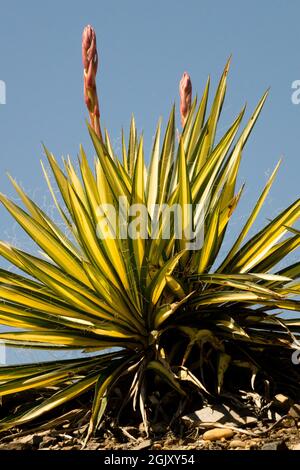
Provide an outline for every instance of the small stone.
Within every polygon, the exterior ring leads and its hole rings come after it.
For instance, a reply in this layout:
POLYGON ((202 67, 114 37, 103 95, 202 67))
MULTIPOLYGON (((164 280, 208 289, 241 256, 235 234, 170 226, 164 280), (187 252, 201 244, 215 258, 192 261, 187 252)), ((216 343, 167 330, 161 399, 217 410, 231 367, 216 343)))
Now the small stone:
POLYGON ((287 396, 282 394, 278 394, 274 396, 273 404, 274 406, 281 409, 288 409, 290 408, 292 404, 292 400, 287 396))
POLYGON ((276 441, 268 443, 267 443, 262 446, 261 450, 275 451, 279 451, 288 450, 288 448, 285 443, 284 441, 276 441))
POLYGON ((258 445, 258 442, 256 441, 250 441, 248 444, 250 450, 252 450, 257 449, 258 445))
POLYGON ((205 432, 202 437, 204 440, 209 441, 214 441, 219 440, 223 438, 227 439, 231 438, 234 434, 234 430, 233 432, 231 429, 224 428, 222 429, 218 428, 214 428, 205 432))
POLYGON ((27 435, 16 439, 16 442, 23 444, 32 444, 34 436, 35 435, 27 435))
POLYGON ((145 449, 144 450, 150 447, 151 447, 152 443, 153 442, 149 439, 145 439, 147 440, 144 440, 140 443, 131 449, 132 450, 141 450, 145 449))
POLYGON ((296 418, 300 418, 300 404, 293 404, 289 410, 289 414, 293 417, 296 418))
POLYGON ((43 438, 44 437, 38 434, 33 434, 35 435, 28 435, 17 439, 18 442, 25 444, 30 444, 34 447, 38 447, 41 442, 42 442, 43 438))
POLYGON ((153 450, 160 450, 162 449, 162 445, 159 443, 154 443, 152 447, 153 450))
POLYGON ((245 423, 247 426, 254 425, 257 423, 257 418, 256 418, 253 416, 247 416, 243 419, 245 419, 245 423))
POLYGON ((24 451, 25 450, 32 450, 32 446, 28 443, 24 444, 25 443, 15 442, 17 441, 13 442, 12 442, 0 445, 0 450, 7 450, 11 451, 18 450, 24 451))
POLYGON ((292 450, 296 450, 300 451, 300 443, 292 445, 290 449, 292 450))
POLYGON ((226 426, 237 426, 253 424, 257 422, 255 416, 248 415, 248 413, 242 412, 238 409, 234 409, 226 405, 216 405, 212 406, 208 406, 193 412, 193 413, 183 416, 182 420, 188 425, 200 426, 202 422, 211 423, 220 423, 226 426))
POLYGON ((48 448, 56 444, 57 443, 57 439, 55 437, 49 436, 45 436, 39 446, 39 449, 43 449, 48 448))
POLYGON ((284 404, 290 401, 290 398, 287 396, 282 394, 279 394, 275 395, 274 399, 278 402, 282 404, 284 404))
POLYGON ((233 449, 238 448, 244 448, 246 446, 246 442, 241 440, 235 439, 233 440, 229 443, 229 448, 233 449))

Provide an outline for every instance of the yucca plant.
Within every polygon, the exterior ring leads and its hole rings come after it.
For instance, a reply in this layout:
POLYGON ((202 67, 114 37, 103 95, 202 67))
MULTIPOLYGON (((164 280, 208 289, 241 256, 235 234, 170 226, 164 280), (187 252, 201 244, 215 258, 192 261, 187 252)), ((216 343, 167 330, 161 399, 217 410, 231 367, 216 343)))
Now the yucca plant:
POLYGON ((0 302, 0 323, 19 330, 1 333, 0 338, 6 345, 23 348, 70 349, 97 353, 87 357, 17 366, 0 367, 0 396, 34 390, 42 397, 0 420, 0 430, 23 425, 69 402, 88 391, 94 394, 88 437, 97 429, 106 411, 117 412, 109 406, 111 397, 118 385, 123 406, 127 403, 140 413, 146 429, 151 415, 150 390, 173 397, 173 413, 193 405, 189 399, 194 394, 208 398, 236 388, 243 371, 254 389, 261 390, 259 377, 270 381, 275 391, 284 385, 294 394, 299 393, 299 371, 291 361, 291 354, 298 346, 300 318, 287 319, 280 314, 282 310, 299 311, 300 262, 279 270, 275 266, 300 245, 300 233, 292 226, 300 216, 300 199, 293 203, 251 238, 247 236, 270 190, 278 169, 277 164, 248 219, 224 259, 218 257, 227 227, 244 189, 235 189, 243 149, 267 97, 266 92, 240 134, 244 108, 225 134, 215 143, 217 126, 225 96, 229 61, 225 67, 209 112, 207 108, 210 83, 208 78, 201 100, 191 100, 191 79, 185 74, 181 86, 181 114, 184 127, 180 136, 176 134, 174 106, 161 143, 161 123, 158 124, 149 163, 145 163, 142 137, 138 137, 135 122, 132 117, 128 147, 123 134, 121 160, 115 155, 107 130, 102 138, 99 119, 92 113, 89 131, 97 155, 92 169, 81 146, 78 173, 70 159, 63 160, 63 168, 45 147, 45 152, 60 195, 56 191, 51 178, 42 163, 44 174, 56 206, 66 228, 62 229, 11 179, 13 185, 26 208, 24 210, 4 195, 0 196, 3 205, 43 252, 44 257, 35 256, 4 242, 0 243, 0 254, 21 271, 24 275, 1 269, 0 302), (176 213, 167 220, 164 209, 175 206, 179 209, 183 229, 178 236, 176 213), (189 235, 193 230, 200 234, 200 245, 194 250, 189 235), (146 207, 146 215, 135 212, 131 208, 146 207), (106 218, 104 208, 112 210, 114 217, 106 218), (135 228, 138 236, 129 236, 129 228, 135 228))

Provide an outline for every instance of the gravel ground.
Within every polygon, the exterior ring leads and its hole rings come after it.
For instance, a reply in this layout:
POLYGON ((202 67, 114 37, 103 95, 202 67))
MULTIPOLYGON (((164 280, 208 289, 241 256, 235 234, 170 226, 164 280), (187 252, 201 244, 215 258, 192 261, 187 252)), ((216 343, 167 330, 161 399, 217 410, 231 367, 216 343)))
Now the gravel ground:
MULTIPOLYGON (((150 433, 150 437, 144 437, 140 427, 120 427, 104 432, 101 437, 91 439, 85 447, 86 450, 208 450, 300 450, 300 428, 295 420, 287 418, 268 432, 263 433, 266 426, 261 423, 257 426, 244 431, 252 435, 236 432, 228 428, 213 428, 206 430, 196 427, 191 430, 185 429, 180 437, 170 431, 161 436, 163 429, 155 429, 150 433)), ((80 429, 75 431, 51 430, 26 434, 14 433, 7 435, 0 441, 0 450, 83 450, 84 435, 86 430, 86 425, 80 429)))

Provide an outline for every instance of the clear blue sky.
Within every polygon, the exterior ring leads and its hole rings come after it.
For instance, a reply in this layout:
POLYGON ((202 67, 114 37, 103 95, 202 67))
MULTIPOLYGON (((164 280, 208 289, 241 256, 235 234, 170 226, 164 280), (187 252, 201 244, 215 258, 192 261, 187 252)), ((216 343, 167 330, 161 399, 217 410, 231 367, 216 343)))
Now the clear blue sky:
MULTIPOLYGON (((0 105, 0 191, 11 196, 15 195, 5 174, 8 170, 41 205, 49 210, 50 198, 47 194, 39 161, 43 156, 41 140, 58 156, 69 154, 75 159, 81 142, 93 158, 93 154, 84 121, 87 115, 82 97, 81 35, 84 25, 91 23, 97 31, 100 62, 98 85, 103 125, 108 128, 115 148, 120 150, 120 131, 123 126, 127 131, 131 113, 135 114, 138 128, 145 131, 146 150, 149 150, 157 119, 162 116, 165 123, 174 99, 178 104, 178 84, 184 70, 191 74, 194 92, 201 93, 208 74, 212 76, 213 90, 229 54, 233 55, 227 96, 221 128, 225 130, 247 100, 247 116, 252 111, 265 89, 271 86, 271 92, 263 112, 247 145, 241 170, 241 182, 246 180, 247 188, 233 227, 233 234, 251 206, 280 156, 284 156, 284 162, 270 198, 266 205, 260 221, 273 216, 299 196, 300 154, 300 107, 291 103, 291 83, 300 78, 299 32, 300 28, 300 0, 253 0, 249 2, 242 0, 190 0, 185 2, 174 0, 79 1, 75 0, 27 1, 11 0, 0 5, 0 79, 7 83, 7 105, 0 105)), ((0 238, 12 241, 25 248, 29 246, 26 236, 19 232, 4 209, 0 208, 0 238)))

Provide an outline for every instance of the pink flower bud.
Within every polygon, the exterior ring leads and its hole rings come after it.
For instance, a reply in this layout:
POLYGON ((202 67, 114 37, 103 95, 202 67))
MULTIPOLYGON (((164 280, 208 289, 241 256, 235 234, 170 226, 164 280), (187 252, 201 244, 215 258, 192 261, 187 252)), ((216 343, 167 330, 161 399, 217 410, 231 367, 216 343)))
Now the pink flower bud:
POLYGON ((82 57, 84 69, 87 74, 91 68, 95 77, 97 72, 98 62, 98 58, 96 40, 96 34, 92 26, 88 25, 84 29, 82 37, 82 57))
POLYGON ((96 84, 96 77, 98 66, 98 57, 95 31, 92 26, 88 25, 84 29, 82 37, 82 58, 84 70, 84 99, 89 112, 91 125, 94 130, 100 138, 102 140, 100 125, 100 112, 96 84))
POLYGON ((179 88, 180 98, 180 110, 182 127, 184 127, 191 107, 192 93, 192 83, 189 74, 185 71, 180 82, 179 88))

